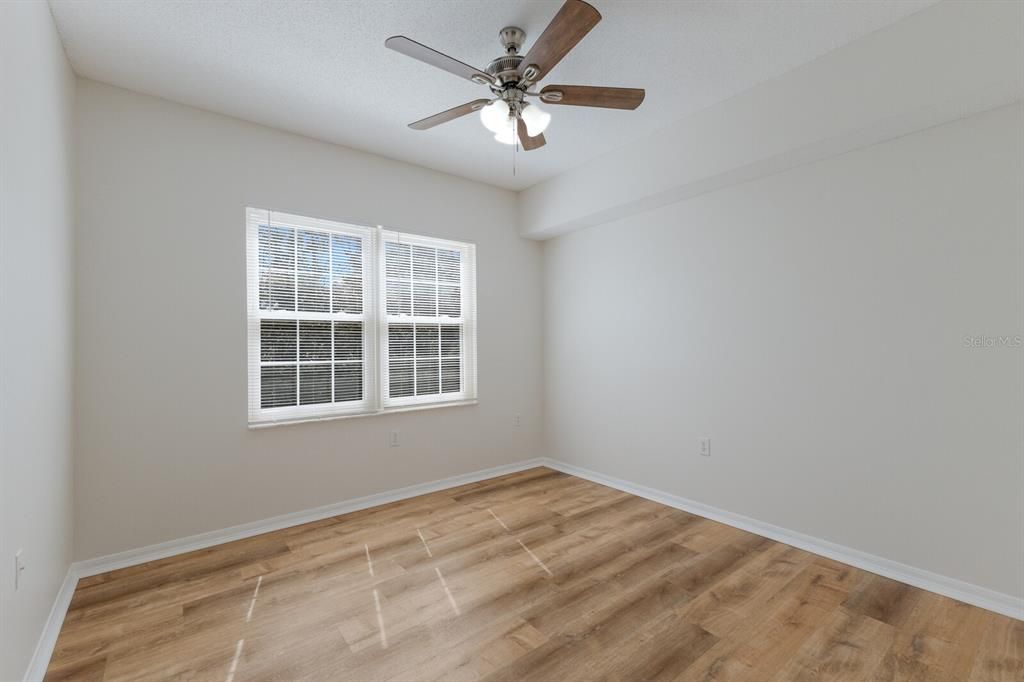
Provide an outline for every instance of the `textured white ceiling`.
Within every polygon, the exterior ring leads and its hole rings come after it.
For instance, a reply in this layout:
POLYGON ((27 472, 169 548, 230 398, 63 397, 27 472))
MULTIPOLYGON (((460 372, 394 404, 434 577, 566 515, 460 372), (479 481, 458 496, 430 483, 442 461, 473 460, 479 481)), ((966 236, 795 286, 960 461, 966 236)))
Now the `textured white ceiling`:
POLYGON ((518 155, 517 174, 513 175, 512 148, 495 142, 473 115, 425 132, 409 130, 407 123, 488 94, 488 90, 384 48, 384 39, 400 33, 480 68, 502 53, 496 32, 507 24, 525 28, 528 48, 560 6, 562 0, 364 0, 328 1, 50 0, 72 66, 81 76, 512 189, 525 188, 762 82, 935 2, 931 0, 683 1, 659 0, 591 0, 604 19, 542 82, 647 88, 647 100, 634 112, 546 105, 553 115, 546 148, 518 155))

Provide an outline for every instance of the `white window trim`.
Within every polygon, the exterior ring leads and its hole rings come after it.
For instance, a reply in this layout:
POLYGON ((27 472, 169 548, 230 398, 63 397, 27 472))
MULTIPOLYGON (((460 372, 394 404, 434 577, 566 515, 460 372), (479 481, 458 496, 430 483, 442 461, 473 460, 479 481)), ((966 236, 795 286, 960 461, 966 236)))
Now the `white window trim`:
MULTIPOLYGON (((388 363, 380 362, 381 410, 427 405, 444 402, 460 403, 476 399, 476 353, 475 248, 472 244, 412 235, 381 229, 377 245, 379 262, 383 264, 385 244, 389 241, 398 241, 404 244, 419 245, 459 251, 461 256, 461 291, 460 310, 462 315, 457 318, 420 317, 415 315, 403 316, 388 315, 384 300, 379 305, 379 347, 382 359, 387 357, 388 340, 387 325, 392 324, 457 324, 463 327, 461 350, 463 391, 444 394, 445 398, 439 399, 429 396, 419 396, 395 398, 386 395, 389 384, 388 363)), ((386 268, 380 267, 377 292, 386 292, 386 268)))
POLYGON ((247 207, 245 211, 247 291, 247 358, 248 426, 253 429, 281 425, 330 420, 435 408, 477 404, 475 244, 409 234, 378 226, 372 227, 351 223, 304 217, 277 211, 247 207), (274 408, 261 408, 260 366, 260 323, 261 319, 344 320, 363 321, 363 401, 343 404, 332 403, 274 408), (274 225, 359 236, 366 240, 363 252, 363 314, 261 311, 259 307, 259 258, 258 225, 271 217, 274 225), (461 318, 444 318, 388 315, 386 309, 386 274, 384 266, 384 250, 387 240, 459 251, 461 255, 461 318), (462 392, 391 399, 388 395, 387 330, 388 323, 411 324, 416 322, 431 324, 460 324, 463 329, 461 344, 462 392))

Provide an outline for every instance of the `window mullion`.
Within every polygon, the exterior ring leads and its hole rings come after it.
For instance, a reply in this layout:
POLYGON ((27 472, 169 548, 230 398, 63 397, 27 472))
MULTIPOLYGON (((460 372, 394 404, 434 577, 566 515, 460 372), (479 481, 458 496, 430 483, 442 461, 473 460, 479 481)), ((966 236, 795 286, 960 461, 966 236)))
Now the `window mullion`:
MULTIPOLYGON (((293 304, 296 315, 300 312, 298 303, 299 297, 298 268, 298 229, 293 229, 293 290, 294 300, 293 304)), ((300 332, 301 322, 297 317, 296 322, 296 391, 295 403, 296 407, 301 406, 301 374, 299 360, 301 356, 299 347, 301 336, 300 332)))
POLYGON ((383 410, 389 375, 387 352, 386 287, 385 244, 382 238, 381 226, 377 226, 373 233, 371 257, 372 279, 372 305, 373 317, 371 335, 373 358, 374 394, 373 401, 375 411, 383 410))
MULTIPOLYGON (((327 275, 328 289, 329 313, 333 316, 335 310, 333 298, 334 288, 334 236, 329 234, 327 237, 328 253, 328 271, 327 275)), ((336 368, 335 329, 336 321, 329 321, 330 345, 331 345, 330 366, 331 398, 331 403, 336 403, 336 368)))

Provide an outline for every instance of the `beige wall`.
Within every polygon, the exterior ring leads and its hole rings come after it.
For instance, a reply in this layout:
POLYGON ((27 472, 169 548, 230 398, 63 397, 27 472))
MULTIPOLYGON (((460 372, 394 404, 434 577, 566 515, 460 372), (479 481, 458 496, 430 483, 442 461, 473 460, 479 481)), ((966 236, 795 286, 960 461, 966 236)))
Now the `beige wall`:
POLYGON ((74 77, 67 63, 46 3, 0 3, 0 680, 21 680, 68 568, 72 552, 72 453, 71 449, 72 395, 72 177, 74 77), (26 566, 18 591, 14 591, 14 553, 21 548, 26 566))
POLYGON ((545 335, 547 452, 561 460, 1010 595, 1024 596, 1024 349, 1017 347, 968 348, 965 336, 1024 336, 1024 125, 1024 113, 1018 104, 570 234, 545 243, 545 335), (698 438, 712 438, 712 457, 698 456, 698 438))
POLYGON ((77 247, 77 444, 76 557, 84 559, 537 456, 541 430, 541 245, 516 236, 514 193, 84 80, 78 82, 77 132, 80 142, 77 171, 80 240, 77 247), (244 207, 249 205, 391 228, 477 243, 479 331, 479 405, 249 430, 246 424, 246 320, 244 207), (387 448, 387 433, 398 429, 402 446, 387 448))

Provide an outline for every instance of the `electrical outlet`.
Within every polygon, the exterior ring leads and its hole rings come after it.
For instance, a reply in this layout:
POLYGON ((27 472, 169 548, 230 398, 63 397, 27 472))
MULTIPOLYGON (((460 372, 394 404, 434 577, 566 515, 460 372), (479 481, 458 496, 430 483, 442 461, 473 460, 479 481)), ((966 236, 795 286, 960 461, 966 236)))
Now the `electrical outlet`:
POLYGON ((520 415, 515 415, 513 419, 513 424, 516 428, 517 427, 521 426, 522 421, 520 415))
POLYGON ((388 442, 390 447, 399 447, 400 443, 399 438, 399 432, 397 431, 390 432, 388 442))
POLYGON ((699 441, 700 445, 699 454, 706 457, 711 457, 711 442, 710 438, 701 438, 699 441))
POLYGON ((22 575, 26 568, 23 559, 23 550, 19 549, 15 554, 15 567, 14 586, 15 590, 19 589, 22 579, 22 575))

